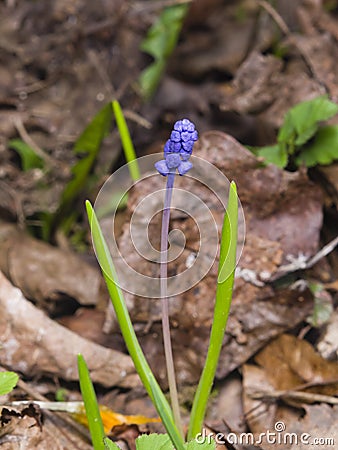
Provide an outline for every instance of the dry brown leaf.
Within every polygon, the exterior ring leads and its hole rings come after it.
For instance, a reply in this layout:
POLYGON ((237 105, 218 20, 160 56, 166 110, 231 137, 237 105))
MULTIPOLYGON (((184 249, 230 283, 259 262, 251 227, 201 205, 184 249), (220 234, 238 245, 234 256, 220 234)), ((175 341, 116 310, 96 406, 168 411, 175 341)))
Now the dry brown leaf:
POLYGON ((35 375, 53 375, 68 380, 78 380, 77 367, 77 354, 82 353, 88 365, 93 381, 108 386, 115 386, 134 387, 140 384, 130 357, 117 351, 100 346, 81 337, 48 318, 44 313, 25 299, 20 290, 11 285, 0 271, 0 339, 1 343, 0 364, 31 377, 35 375))
POLYGON ((316 346, 318 351, 323 358, 333 360, 338 360, 338 310, 334 311, 324 329, 318 341, 316 346))
POLYGON ((48 308, 52 308, 51 300, 57 301, 65 296, 72 298, 81 304, 88 305, 96 304, 99 300, 101 277, 99 271, 82 260, 75 253, 67 252, 36 239, 24 233, 13 225, 0 223, 0 242, 1 246, 0 259, 0 269, 11 281, 15 285, 20 288, 25 296, 43 304, 48 308))
POLYGON ((29 412, 27 407, 18 408, 8 407, 2 409, 0 417, 0 447, 4 450, 18 450, 22 449, 33 450, 44 450, 47 448, 58 450, 77 450, 80 448, 84 450, 90 450, 92 447, 76 432, 66 423, 54 415, 50 414, 44 416, 43 424, 39 424, 40 414, 39 410, 29 412))
POLYGON ((291 447, 291 450, 307 450, 310 448, 309 443, 313 443, 313 448, 334 449, 337 447, 338 437, 338 429, 337 425, 338 421, 338 406, 331 407, 325 404, 321 404, 319 405, 308 405, 304 407, 306 414, 304 417, 297 422, 290 424, 290 429, 299 436, 303 433, 306 433, 305 442, 296 444, 291 447), (317 438, 317 444, 315 441, 317 438))
POLYGON ((319 384, 319 386, 313 387, 310 391, 327 395, 337 395, 338 391, 338 362, 328 361, 321 357, 307 341, 299 339, 292 335, 284 334, 275 339, 256 355, 255 360, 265 371, 267 377, 276 390, 291 390, 307 383, 314 384, 319 384), (331 384, 335 379, 337 384, 331 384), (326 386, 325 387, 325 382, 330 383, 326 386))
MULTIPOLYGON (((278 422, 282 423, 282 431, 286 433, 297 433, 298 446, 293 446, 294 441, 283 441, 283 448, 287 449, 306 448, 301 446, 300 437, 303 433, 309 433, 311 440, 317 437, 334 437, 335 431, 333 425, 337 407, 324 404, 308 406, 307 402, 311 400, 311 394, 313 403, 320 401, 316 394, 323 394, 322 401, 325 395, 334 399, 338 392, 338 385, 330 382, 337 379, 338 371, 338 363, 327 361, 317 354, 309 343, 290 335, 281 335, 269 344, 256 355, 255 359, 259 366, 247 365, 243 366, 243 383, 244 393, 243 397, 245 416, 250 429, 256 436, 267 431, 276 432, 278 422), (307 398, 293 397, 292 393, 295 388, 298 395, 303 392, 296 389, 308 383, 314 386, 302 390, 306 392, 307 398), (257 393, 265 394, 260 399, 256 398, 257 393), (280 396, 268 396, 278 391, 280 396), (283 396, 282 392, 289 393, 290 396, 283 396), (278 401, 284 399, 284 402, 278 401)), ((273 449, 277 445, 265 440, 262 446, 264 450, 273 449)), ((283 439, 283 433, 279 434, 283 439)))

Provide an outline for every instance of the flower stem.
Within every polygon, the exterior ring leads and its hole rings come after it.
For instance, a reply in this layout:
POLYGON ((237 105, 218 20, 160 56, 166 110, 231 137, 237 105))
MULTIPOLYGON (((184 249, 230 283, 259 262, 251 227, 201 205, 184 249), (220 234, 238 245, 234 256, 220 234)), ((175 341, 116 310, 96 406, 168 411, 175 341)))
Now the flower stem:
POLYGON ((168 380, 171 403, 175 425, 183 436, 182 426, 178 398, 172 349, 170 334, 169 311, 169 301, 167 293, 168 251, 168 238, 170 215, 170 207, 174 182, 175 177, 175 173, 169 173, 167 177, 167 181, 162 219, 161 240, 160 276, 160 284, 162 308, 162 325, 165 356, 168 380))

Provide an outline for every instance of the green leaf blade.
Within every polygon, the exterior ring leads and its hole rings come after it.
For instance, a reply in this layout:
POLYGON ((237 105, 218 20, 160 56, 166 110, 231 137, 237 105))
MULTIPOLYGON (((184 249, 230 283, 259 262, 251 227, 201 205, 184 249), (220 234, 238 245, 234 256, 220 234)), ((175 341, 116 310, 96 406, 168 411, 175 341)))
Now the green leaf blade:
POLYGON ((125 156, 128 166, 132 180, 136 181, 140 179, 140 172, 138 164, 136 159, 136 155, 132 140, 129 131, 123 112, 119 103, 116 99, 112 103, 113 109, 121 140, 125 156))
POLYGON ((156 450, 173 450, 173 445, 168 435, 162 434, 153 433, 149 435, 144 434, 138 437, 135 442, 136 446, 136 450, 147 450, 151 449, 156 450))
POLYGON ((302 146, 314 136, 318 129, 320 123, 329 119, 338 113, 338 105, 329 100, 327 96, 325 95, 299 103, 289 110, 285 117, 284 122, 278 134, 278 142, 289 144, 293 142, 296 146, 302 146))
POLYGON ((109 439, 110 438, 105 437, 103 441, 106 450, 121 450, 119 446, 109 439))
POLYGON ((167 59, 172 53, 177 43, 180 31, 182 27, 184 19, 188 10, 188 4, 179 4, 165 8, 155 23, 150 28, 145 39, 141 43, 140 48, 154 58, 154 62, 141 73, 139 80, 140 87, 142 95, 146 99, 150 98, 154 93, 165 69, 167 59))
POLYGON ((312 167, 318 164, 326 165, 331 164, 334 160, 338 160, 338 126, 327 126, 319 129, 314 139, 311 143, 304 147, 296 159, 296 165, 300 167, 303 163, 307 167, 312 167))
POLYGON ((127 349, 133 361, 136 370, 143 384, 154 404, 173 442, 178 450, 184 450, 183 441, 173 419, 172 411, 149 366, 137 339, 124 298, 123 294, 118 284, 117 276, 108 247, 105 241, 92 205, 87 200, 86 204, 87 212, 97 258, 102 270, 115 311, 127 349))
POLYGON ((236 186, 233 181, 230 185, 228 205, 224 217, 221 240, 217 286, 213 320, 208 350, 205 364, 194 399, 191 414, 188 435, 188 439, 194 439, 196 435, 201 432, 207 405, 213 383, 222 346, 227 321, 231 304, 236 263, 237 236, 238 220, 238 199, 236 186))
POLYGON ((5 372, 0 372, 0 395, 5 395, 9 393, 13 390, 17 383, 19 379, 19 377, 16 373, 8 371, 3 371, 5 372))
POLYGON ((212 439, 207 439, 207 438, 202 441, 202 439, 200 440, 193 440, 189 442, 186 445, 186 450, 215 450, 216 448, 216 442, 212 439))
POLYGON ((277 144, 275 145, 262 147, 256 150, 256 155, 260 157, 264 158, 265 163, 269 164, 273 164, 277 166, 277 167, 284 168, 287 166, 288 161, 288 157, 286 149, 281 146, 277 144))
POLYGON ((78 356, 78 367, 80 386, 81 391, 84 403, 94 450, 105 450, 105 446, 104 442, 105 434, 103 425, 96 396, 87 365, 82 355, 80 353, 78 356))
POLYGON ((22 165, 22 170, 25 172, 31 169, 38 168, 42 169, 44 166, 44 162, 42 158, 38 155, 35 152, 30 146, 20 139, 12 139, 8 141, 8 147, 16 151, 19 155, 21 159, 22 165))
POLYGON ((66 186, 62 195, 60 209, 62 210, 69 206, 83 189, 86 184, 87 179, 96 159, 103 140, 109 132, 111 124, 112 114, 111 104, 108 103, 101 109, 87 126, 75 143, 73 150, 74 154, 83 154, 84 156, 73 166, 72 171, 73 177, 66 186))

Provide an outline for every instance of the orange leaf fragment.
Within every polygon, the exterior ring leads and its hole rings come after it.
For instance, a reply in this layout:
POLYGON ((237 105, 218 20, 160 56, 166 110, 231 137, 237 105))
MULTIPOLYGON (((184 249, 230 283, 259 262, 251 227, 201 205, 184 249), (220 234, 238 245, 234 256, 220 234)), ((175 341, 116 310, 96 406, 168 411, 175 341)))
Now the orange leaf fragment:
MULTIPOLYGON (((103 423, 105 433, 109 433, 115 426, 126 425, 138 425, 150 423, 156 423, 161 422, 161 418, 151 418, 141 415, 125 415, 117 413, 105 406, 101 405, 99 407, 100 413, 103 423)), ((88 427, 88 422, 85 411, 84 406, 81 406, 78 412, 72 414, 75 419, 80 423, 88 427)))

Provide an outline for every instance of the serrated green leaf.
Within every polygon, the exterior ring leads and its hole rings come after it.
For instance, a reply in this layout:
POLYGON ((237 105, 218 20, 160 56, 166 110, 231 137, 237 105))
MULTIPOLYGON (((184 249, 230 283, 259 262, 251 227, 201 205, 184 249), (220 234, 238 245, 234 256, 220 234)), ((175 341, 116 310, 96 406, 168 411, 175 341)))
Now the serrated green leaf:
POLYGON ((110 438, 105 437, 103 441, 106 450, 121 450, 119 446, 109 439, 110 438))
POLYGON ((8 147, 16 151, 20 155, 22 166, 23 171, 27 171, 34 168, 44 168, 44 162, 42 158, 35 153, 34 149, 33 149, 23 141, 19 139, 13 139, 8 142, 8 147))
POLYGON ((304 147, 296 159, 296 164, 300 167, 303 163, 308 167, 312 167, 318 164, 327 165, 338 159, 338 126, 327 126, 319 129, 314 139, 311 143, 304 147))
POLYGON ((13 372, 6 371, 4 372, 0 372, 0 395, 4 395, 7 394, 13 390, 17 383, 19 379, 19 378, 17 374, 13 372))
POLYGON ((215 450, 216 448, 216 442, 213 440, 206 439, 202 442, 200 442, 196 440, 191 441, 187 444, 186 445, 186 450, 215 450))
POLYGON ((145 39, 142 41, 140 49, 154 57, 154 63, 147 68, 141 74, 139 81, 142 94, 145 98, 149 98, 154 92, 162 76, 168 58, 175 48, 183 22, 188 9, 188 4, 182 4, 169 7, 164 10, 154 24, 150 28, 145 39))
POLYGON ((144 434, 138 437, 135 442, 136 446, 136 450, 147 450, 151 449, 156 450, 173 450, 173 446, 169 436, 166 434, 160 434, 155 433, 148 435, 144 434))
POLYGON ((275 165, 281 168, 285 168, 288 162, 288 157, 286 149, 281 147, 280 145, 276 144, 277 145, 261 147, 254 152, 258 156, 263 157, 266 163, 276 164, 275 165))
POLYGON ((281 143, 292 144, 299 146, 305 144, 308 140, 312 138, 318 129, 320 122, 327 120, 338 113, 338 105, 329 100, 327 96, 321 96, 311 100, 305 101, 298 104, 289 110, 285 117, 284 122, 278 134, 278 142, 281 143))

